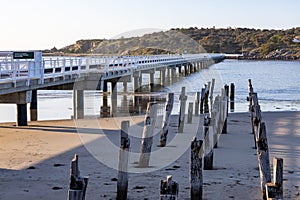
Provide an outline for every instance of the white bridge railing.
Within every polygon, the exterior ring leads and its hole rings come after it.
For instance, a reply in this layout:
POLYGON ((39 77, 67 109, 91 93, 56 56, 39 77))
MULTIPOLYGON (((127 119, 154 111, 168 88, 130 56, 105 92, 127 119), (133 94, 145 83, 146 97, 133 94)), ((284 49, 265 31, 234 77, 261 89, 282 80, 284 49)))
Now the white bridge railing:
POLYGON ((71 74, 79 74, 83 72, 94 71, 98 73, 103 73, 103 78, 109 78, 110 72, 125 70, 130 71, 148 69, 171 65, 174 64, 183 64, 181 63, 209 60, 210 56, 206 54, 169 55, 139 56, 125 56, 119 57, 117 56, 105 57, 46 57, 42 58, 40 53, 40 59, 13 59, 11 55, 2 58, 0 53, 0 84, 6 82, 13 82, 15 87, 17 82, 20 80, 26 80, 27 86, 30 86, 30 80, 35 79, 39 79, 39 84, 43 84, 45 79, 52 78, 54 82, 56 77, 64 77, 71 74))

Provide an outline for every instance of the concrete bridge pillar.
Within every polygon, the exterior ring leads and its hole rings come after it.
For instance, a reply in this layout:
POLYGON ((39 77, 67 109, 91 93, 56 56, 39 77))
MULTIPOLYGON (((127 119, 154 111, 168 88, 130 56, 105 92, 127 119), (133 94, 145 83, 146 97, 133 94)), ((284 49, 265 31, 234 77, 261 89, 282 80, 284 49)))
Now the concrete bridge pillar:
POLYGON ((188 67, 186 63, 184 66, 184 76, 187 76, 188 72, 188 67))
POLYGON ((197 66, 196 63, 197 65, 196 61, 194 64, 193 62, 193 68, 194 72, 195 72, 199 71, 197 70, 197 66))
POLYGON ((27 123, 27 104, 17 104, 17 126, 25 126, 29 125, 27 123))
POLYGON ((176 66, 173 68, 171 68, 171 75, 170 82, 173 83, 175 82, 176 76, 176 66))
POLYGON ((117 115, 117 83, 118 82, 115 81, 111 82, 111 89, 110 87, 111 91, 110 90, 111 97, 111 101, 110 112, 110 116, 113 117, 117 115))
POLYGON ((107 91, 108 90, 107 87, 107 81, 104 81, 103 87, 102 98, 102 107, 100 109, 100 116, 104 117, 108 117, 109 110, 108 109, 107 91))
POLYGON ((1 95, 0 102, 1 103, 5 103, 16 104, 17 106, 17 126, 27 126, 27 104, 31 102, 32 92, 33 91, 27 91, 23 92, 20 92, 12 93, 4 95, 1 95))
POLYGON ((171 72, 171 68, 167 68, 166 71, 167 69, 167 78, 169 78, 170 80, 171 72))
POLYGON ((127 92, 127 82, 123 82, 123 91, 126 92, 127 92))
MULTIPOLYGON (((166 82, 165 84, 166 80, 166 72, 165 74, 166 70, 161 70, 160 73, 160 84, 163 86, 165 86, 166 82)), ((168 68, 167 70, 169 71, 168 68)))
POLYGON ((134 80, 133 87, 133 92, 139 91, 139 89, 141 85, 140 83, 142 79, 141 78, 142 74, 139 72, 135 73, 133 75, 134 80))
POLYGON ((178 67, 178 71, 179 75, 182 75, 182 65, 179 65, 178 67))
POLYGON ((73 90, 73 113, 74 119, 83 119, 84 117, 84 91, 82 90, 73 90))
POLYGON ((154 76, 155 72, 150 72, 149 74, 150 76, 149 89, 150 92, 154 91, 154 76))
POLYGON ((38 102, 37 97, 37 90, 32 90, 32 94, 30 106, 30 117, 31 119, 29 120, 33 121, 37 121, 38 119, 38 110, 37 106, 38 102))
POLYGON ((204 65, 203 61, 201 62, 200 63, 200 69, 204 69, 204 65))
POLYGON ((193 64, 191 63, 188 64, 189 68, 189 72, 191 75, 194 71, 193 70, 193 64))

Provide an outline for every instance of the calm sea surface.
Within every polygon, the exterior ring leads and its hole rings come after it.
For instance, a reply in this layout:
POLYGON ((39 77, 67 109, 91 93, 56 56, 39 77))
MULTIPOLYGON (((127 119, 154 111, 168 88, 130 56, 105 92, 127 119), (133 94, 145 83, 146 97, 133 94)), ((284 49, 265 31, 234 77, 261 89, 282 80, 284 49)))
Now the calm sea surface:
MULTIPOLYGON (((252 79, 252 84, 255 92, 257 92, 262 111, 300 111, 300 61, 252 61, 230 60, 225 60, 224 62, 213 65, 209 69, 203 70, 199 73, 195 73, 187 77, 183 77, 175 83, 166 87, 160 92, 154 93, 162 98, 169 92, 175 92, 175 102, 173 112, 175 114, 179 112, 179 101, 178 99, 182 85, 186 87, 188 96, 188 102, 194 102, 195 98, 195 92, 201 91, 202 86, 213 78, 217 79, 214 92, 215 96, 220 93, 220 88, 226 84, 235 83, 235 112, 247 112, 249 103, 245 100, 248 94, 248 79, 252 79)), ((38 91, 38 116, 39 120, 59 119, 70 119, 73 113, 72 109, 73 105, 72 100, 72 91, 38 91)), ((99 115, 102 102, 102 97, 100 92, 89 91, 85 93, 85 114, 91 116, 99 115)), ((7 122, 16 121, 16 106, 12 104, 0 104, 0 122, 7 122)), ((133 95, 124 95, 121 82, 118 86, 118 106, 120 111, 128 110, 128 106, 132 104, 133 95)), ((143 83, 147 84, 149 80, 148 75, 143 75, 143 83)), ((159 81, 159 73, 156 73, 155 80, 157 84, 159 81)), ((131 91, 132 85, 131 82, 128 86, 128 91, 131 91)), ((149 93, 144 93, 142 97, 147 97, 149 93)))

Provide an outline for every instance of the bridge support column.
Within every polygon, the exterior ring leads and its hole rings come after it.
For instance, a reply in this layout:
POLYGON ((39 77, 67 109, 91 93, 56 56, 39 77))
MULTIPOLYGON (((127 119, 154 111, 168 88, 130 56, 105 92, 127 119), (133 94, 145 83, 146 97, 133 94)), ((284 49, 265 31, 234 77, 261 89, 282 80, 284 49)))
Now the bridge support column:
POLYGON ((191 64, 188 64, 189 70, 189 74, 192 74, 194 72, 193 69, 193 64, 189 63, 191 64))
POLYGON ((195 73, 196 72, 199 71, 197 69, 196 62, 191 65, 193 65, 193 69, 195 73))
POLYGON ((138 91, 140 91, 142 86, 142 79, 143 75, 144 74, 140 73, 139 80, 139 87, 138 91))
POLYGON ((163 86, 165 86, 165 82, 166 82, 165 78, 166 74, 166 72, 165 74, 166 70, 161 70, 160 73, 160 84, 163 86))
POLYGON ((149 89, 150 92, 154 91, 154 76, 155 72, 151 72, 150 75, 149 89))
POLYGON ((179 76, 182 75, 182 65, 180 65, 179 64, 178 69, 179 76))
POLYGON ((29 125, 27 123, 27 104, 17 104, 17 126, 25 126, 29 125))
POLYGON ((5 103, 16 104, 17 106, 17 126, 27 126, 27 104, 31 102, 32 95, 32 91, 27 91, 23 92, 19 92, 2 95, 1 94, 0 103, 5 103))
POLYGON ((171 68, 167 68, 166 71, 167 69, 167 78, 169 78, 170 80, 171 72, 171 68))
POLYGON ((103 87, 102 98, 102 107, 100 109, 100 116, 103 117, 108 117, 108 112, 109 114, 108 108, 107 93, 107 81, 104 81, 103 87))
POLYGON ((142 73, 138 72, 137 72, 133 74, 134 81, 133 86, 133 92, 138 92, 142 83, 142 73))
POLYGON ((113 117, 117 115, 117 82, 113 82, 115 81, 111 82, 111 89, 110 87, 111 91, 110 90, 111 97, 111 101, 110 112, 110 116, 113 117))
POLYGON ((127 82, 123 82, 123 91, 126 92, 127 92, 127 82))
POLYGON ((32 94, 30 106, 30 117, 31 119, 29 120, 33 121, 37 121, 38 120, 37 103, 38 103, 37 98, 37 90, 32 90, 32 94))
POLYGON ((184 76, 187 76, 188 72, 187 68, 188 68, 187 64, 185 65, 184 66, 184 76))
POLYGON ((171 68, 171 75, 170 80, 171 84, 175 82, 176 76, 176 66, 175 68, 171 68))
POLYGON ((128 107, 128 103, 127 94, 124 94, 121 101, 121 107, 119 111, 120 113, 125 114, 126 114, 126 115, 130 113, 130 108, 128 107))
POLYGON ((74 119, 83 119, 84 117, 84 91, 82 90, 73 90, 73 113, 74 119))
POLYGON ((204 69, 204 65, 203 61, 201 62, 200 63, 200 69, 204 69))

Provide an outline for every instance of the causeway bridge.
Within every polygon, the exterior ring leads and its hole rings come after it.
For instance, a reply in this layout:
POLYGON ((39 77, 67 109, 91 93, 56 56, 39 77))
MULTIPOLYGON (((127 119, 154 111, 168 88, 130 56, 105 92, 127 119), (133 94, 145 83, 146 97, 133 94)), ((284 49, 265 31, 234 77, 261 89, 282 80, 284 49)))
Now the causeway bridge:
POLYGON ((107 95, 103 95, 102 116, 112 116, 116 113, 117 97, 117 83, 122 83, 125 92, 127 89, 127 83, 132 82, 133 86, 133 92, 138 91, 142 85, 142 78, 143 74, 148 74, 149 78, 149 90, 152 91, 154 84, 154 73, 160 73, 160 85, 165 85, 167 77, 171 81, 178 76, 186 76, 192 73, 197 72, 225 59, 225 54, 177 54, 142 56, 112 56, 66 57, 43 57, 41 51, 25 51, 21 52, 0 52, 0 103, 12 103, 17 105, 17 126, 27 126, 27 105, 30 104, 30 121, 37 121, 37 90, 73 90, 73 108, 74 118, 78 119, 84 117, 84 107, 83 90, 100 90, 104 93, 107 93, 107 84, 110 83, 111 106, 108 109, 107 102, 107 95))

